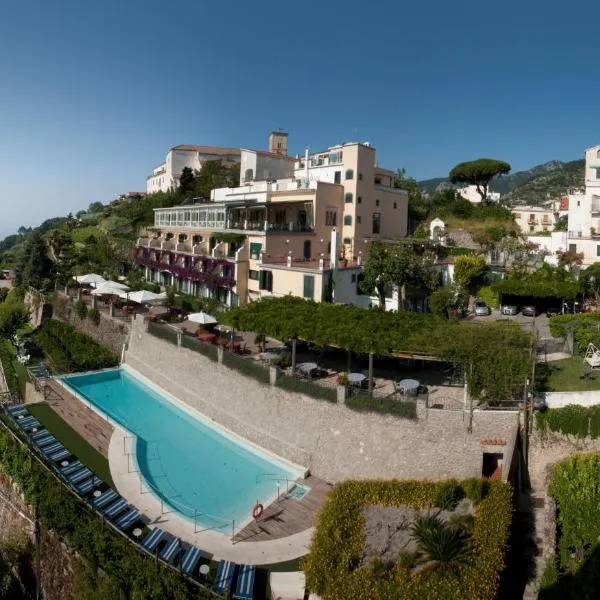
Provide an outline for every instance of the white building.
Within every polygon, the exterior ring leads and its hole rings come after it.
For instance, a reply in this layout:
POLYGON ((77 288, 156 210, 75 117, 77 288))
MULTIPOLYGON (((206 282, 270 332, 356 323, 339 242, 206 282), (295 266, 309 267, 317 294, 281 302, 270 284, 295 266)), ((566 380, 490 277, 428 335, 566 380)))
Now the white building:
MULTIPOLYGON (((457 192, 465 199, 474 204, 481 203, 481 197, 475 185, 472 185, 457 189, 457 192)), ((497 192, 488 191, 487 198, 488 202, 500 202, 501 194, 497 192)))
POLYGON ((206 161, 215 160, 223 160, 229 162, 240 162, 240 149, 193 145, 184 145, 174 146, 168 151, 165 162, 153 169, 153 173, 147 177, 147 193, 151 194, 161 191, 168 191, 179 186, 179 179, 184 168, 188 167, 195 171, 200 170, 206 161))

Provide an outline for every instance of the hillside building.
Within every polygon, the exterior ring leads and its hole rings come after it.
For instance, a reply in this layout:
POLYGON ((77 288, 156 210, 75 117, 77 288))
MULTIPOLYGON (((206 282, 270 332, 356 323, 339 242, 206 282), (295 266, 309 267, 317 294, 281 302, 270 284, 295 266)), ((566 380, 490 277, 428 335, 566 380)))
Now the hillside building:
POLYGON ((540 233, 549 233, 553 230, 556 220, 555 212, 553 207, 533 206, 514 206, 512 210, 516 222, 519 226, 523 234, 528 235, 534 235, 540 233))
MULTIPOLYGON (((481 203, 481 197, 477 190, 477 186, 471 185, 456 190, 463 198, 474 204, 478 204, 481 203)), ((488 202, 499 203, 501 196, 501 194, 497 192, 488 191, 487 198, 488 202)))
POLYGON ((402 237, 407 233, 408 196, 404 190, 394 188, 394 172, 377 167, 375 148, 366 143, 347 143, 292 159, 287 156, 287 135, 276 132, 270 140, 269 152, 241 149, 240 186, 213 190, 210 200, 200 200, 193 204, 155 210, 155 224, 148 236, 138 239, 134 261, 146 269, 146 278, 162 285, 173 285, 183 292, 198 296, 212 296, 230 306, 242 305, 265 296, 293 295, 320 301, 325 299, 367 306, 371 300, 358 289, 365 244, 372 240, 402 237))

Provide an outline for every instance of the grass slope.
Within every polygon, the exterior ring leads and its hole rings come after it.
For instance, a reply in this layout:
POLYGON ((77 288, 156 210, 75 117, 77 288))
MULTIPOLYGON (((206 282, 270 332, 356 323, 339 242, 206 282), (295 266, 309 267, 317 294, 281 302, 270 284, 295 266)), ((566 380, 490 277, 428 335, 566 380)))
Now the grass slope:
POLYGON ((87 466, 107 484, 113 487, 113 484, 107 459, 103 456, 65 422, 50 406, 45 403, 28 405, 29 412, 33 415, 71 452, 84 464, 87 466))

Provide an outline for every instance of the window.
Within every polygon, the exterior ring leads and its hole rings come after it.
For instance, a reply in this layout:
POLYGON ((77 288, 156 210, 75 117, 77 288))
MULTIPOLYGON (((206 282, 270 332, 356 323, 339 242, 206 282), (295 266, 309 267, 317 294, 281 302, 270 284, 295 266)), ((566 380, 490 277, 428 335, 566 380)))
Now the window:
POLYGON ((600 179, 600 167, 596 167, 596 179, 600 179))
POLYGON ((336 226, 337 224, 337 212, 335 211, 327 210, 325 214, 325 225, 328 226, 336 226))
POLYGON ((261 290, 272 291, 273 279, 273 275, 271 271, 261 270, 259 273, 259 289, 261 290))
POLYGON ((600 257, 600 245, 597 245, 597 250, 596 248, 597 253, 597 257, 600 257))
POLYGON ((361 216, 356 216, 356 222, 357 224, 361 224, 361 216))
POLYGON ((360 204, 362 203, 362 198, 363 197, 359 196, 357 198, 357 203, 360 204))
POLYGON ((258 281, 259 279, 259 271, 255 270, 249 270, 249 279, 251 280, 258 281))
POLYGON ((339 184, 341 183, 341 171, 335 171, 334 176, 334 183, 339 184))
POLYGON ((575 244, 569 244, 569 252, 577 253, 577 245, 575 244))
POLYGON ((351 245, 351 238, 347 237, 345 238, 343 238, 343 244, 346 245, 351 245))
POLYGON ((247 182, 252 181, 253 177, 253 169, 246 169, 245 171, 244 178, 244 182, 247 182))
POLYGON ((262 248, 262 244, 260 243, 250 243, 250 255, 251 259, 258 260, 260 257, 261 250, 262 248))
POLYGON ((358 180, 362 181, 363 179, 363 175, 362 173, 358 173, 358 180))
POLYGON ((348 169, 345 173, 345 179, 348 180, 352 180, 354 176, 354 172, 352 169, 348 169))
POLYGON ((397 202, 394 202, 393 204, 393 208, 396 209, 397 209, 397 202))
POLYGON ((578 199, 577 204, 578 208, 580 206, 580 202, 578 199))
POLYGON ((307 260, 311 258, 311 241, 309 240, 305 240, 303 244, 303 258, 307 260))
POLYGON ((345 203, 352 203, 353 201, 353 194, 350 192, 349 192, 345 194, 345 203))
POLYGON ((379 207, 380 205, 380 200, 378 199, 376 199, 375 203, 376 207, 379 207))
POLYGON ((372 233, 374 234, 378 234, 380 233, 381 213, 373 213, 372 218, 372 233))
POLYGON ((344 218, 344 225, 347 226, 351 226, 352 224, 352 216, 350 215, 345 215, 344 218))
POLYGON ((314 275, 304 275, 303 288, 303 297, 309 299, 314 299, 314 275))
POLYGON ((377 185, 381 185, 381 178, 379 177, 375 177, 374 182, 377 185))
POLYGON ((529 231, 532 232, 533 232, 535 228, 534 225, 530 225, 529 227, 529 231))

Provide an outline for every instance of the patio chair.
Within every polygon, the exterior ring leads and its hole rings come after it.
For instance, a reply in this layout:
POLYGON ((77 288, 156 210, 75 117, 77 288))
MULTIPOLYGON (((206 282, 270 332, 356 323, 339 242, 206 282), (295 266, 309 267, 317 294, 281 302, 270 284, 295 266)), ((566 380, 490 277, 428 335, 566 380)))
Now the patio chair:
POLYGON ((231 590, 232 582, 234 576, 236 564, 226 560, 221 560, 218 565, 215 581, 212 590, 221 594, 227 593, 231 590))
POLYGON ((118 493, 112 489, 108 489, 93 501, 94 506, 99 509, 101 509, 119 497, 118 493))
POLYGON ((139 512, 136 508, 131 508, 115 522, 115 526, 121 530, 125 531, 129 528, 138 520, 139 516, 139 512))
POLYGON ((254 596, 253 594, 256 569, 254 566, 248 565, 241 565, 239 573, 235 592, 232 597, 236 600, 253 600, 254 596))
POLYGON ((173 538, 166 546, 160 554, 160 558, 169 564, 173 564, 180 550, 180 540, 177 538, 173 538))
POLYGON ((156 549, 165 536, 165 532, 159 528, 154 529, 143 539, 141 544, 143 548, 149 552, 153 553, 156 549))
POLYGON ((201 550, 194 546, 188 547, 183 556, 180 565, 182 572, 186 574, 190 574, 193 572, 199 561, 201 556, 201 550))
POLYGON ((128 505, 126 499, 121 498, 112 504, 111 504, 103 511, 105 517, 112 520, 118 516, 126 509, 128 505))

